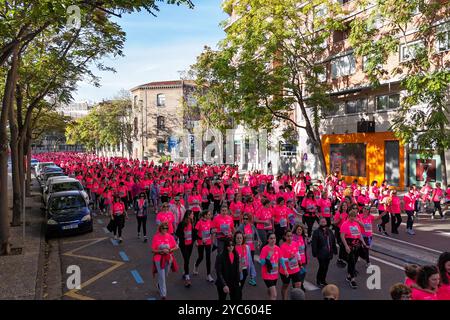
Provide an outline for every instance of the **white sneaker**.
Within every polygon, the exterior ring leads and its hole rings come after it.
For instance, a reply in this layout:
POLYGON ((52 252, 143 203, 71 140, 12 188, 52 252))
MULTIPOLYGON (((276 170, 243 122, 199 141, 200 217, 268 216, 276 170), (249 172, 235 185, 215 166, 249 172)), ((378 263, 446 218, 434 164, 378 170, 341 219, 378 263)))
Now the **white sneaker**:
POLYGON ((138 233, 137 238, 140 239, 141 239, 140 233, 138 233))
POLYGON ((190 275, 186 275, 185 278, 185 280, 190 280, 190 275))
POLYGON ((435 218, 435 216, 431 216, 431 219, 434 220, 435 218))
POLYGON ((415 233, 412 229, 408 229, 407 232, 409 235, 415 235, 415 233))
POLYGON ((213 277, 210 275, 207 276, 207 281, 212 283, 213 282, 215 281, 213 277))
POLYGON ((114 235, 114 240, 116 240, 117 242, 118 238, 117 235, 114 235))
POLYGON ((194 266, 193 275, 198 275, 199 274, 198 269, 198 267, 194 266))

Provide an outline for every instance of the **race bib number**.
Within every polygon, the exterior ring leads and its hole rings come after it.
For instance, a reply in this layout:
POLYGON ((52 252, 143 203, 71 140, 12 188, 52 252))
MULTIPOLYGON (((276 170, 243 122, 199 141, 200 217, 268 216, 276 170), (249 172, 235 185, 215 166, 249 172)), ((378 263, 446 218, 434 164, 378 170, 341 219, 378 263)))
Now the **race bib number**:
POLYGON ((359 236, 360 234, 359 228, 355 226, 352 226, 348 229, 350 229, 350 232, 352 236, 359 236))
POLYGON ((329 207, 325 207, 324 209, 324 213, 327 214, 331 213, 330 212, 330 208, 329 207))
POLYGON ((280 219, 280 227, 287 227, 287 219, 283 218, 284 219, 280 219))
POLYGON ((230 233, 230 226, 227 224, 222 224, 220 225, 220 229, 221 233, 225 236, 228 236, 230 233))
POLYGON ((372 224, 370 223, 365 223, 364 226, 364 230, 367 232, 372 232, 372 224))
POLYGON ((170 249, 169 245, 167 244, 162 244, 159 246, 159 250, 170 249))
POLYGON ((274 275, 278 273, 278 263, 276 262, 277 263, 272 262, 271 265, 272 263, 272 269, 270 273, 268 274, 274 275))
POLYGON ((288 261, 289 268, 291 269, 295 269, 299 267, 298 261, 297 257, 293 257, 295 258, 290 258, 288 261))
POLYGON ((184 231, 184 235, 185 241, 192 241, 192 231, 184 231))
POLYGON ((211 239, 211 235, 209 230, 206 230, 202 231, 202 239, 203 241, 207 241, 211 239))
POLYGON ((271 221, 269 220, 268 220, 264 222, 264 225, 265 229, 271 229, 272 227, 271 221))
POLYGON ((249 244, 253 243, 253 234, 247 234, 245 235, 246 243, 249 244))

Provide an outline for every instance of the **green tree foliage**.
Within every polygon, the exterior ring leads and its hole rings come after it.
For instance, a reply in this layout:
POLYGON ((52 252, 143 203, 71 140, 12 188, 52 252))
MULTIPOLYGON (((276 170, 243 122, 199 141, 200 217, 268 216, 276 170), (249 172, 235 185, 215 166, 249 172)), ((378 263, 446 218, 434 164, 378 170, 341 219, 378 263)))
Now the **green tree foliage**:
POLYGON ((86 116, 70 123, 67 127, 66 132, 66 137, 69 144, 84 144, 88 150, 95 151, 103 147, 116 146, 123 142, 131 153, 132 147, 130 144, 132 140, 132 125, 128 118, 131 110, 131 100, 127 99, 118 99, 100 103, 86 116))
MULTIPOLYGON (((357 19, 353 21, 350 41, 357 55, 367 57, 366 72, 372 84, 378 86, 381 80, 397 77, 401 82, 401 87, 405 92, 405 96, 401 101, 400 107, 392 124, 391 128, 399 138, 417 148, 424 158, 429 158, 437 151, 441 156, 443 167, 443 182, 447 182, 446 174, 445 153, 450 147, 449 109, 450 59, 444 59, 444 53, 438 51, 436 42, 447 35, 439 30, 450 30, 450 7, 448 1, 428 0, 377 0, 367 19, 357 19), (411 49, 412 59, 401 63, 398 67, 391 70, 387 69, 387 59, 394 54, 399 54, 399 48, 401 44, 419 40, 423 43, 411 49), (374 20, 383 21, 384 28, 380 30, 374 27, 374 20), (411 33, 412 28, 415 32, 411 33)), ((360 0, 360 6, 370 6, 369 2, 365 0, 360 0)))
POLYGON ((233 13, 240 18, 228 25, 226 20, 223 24, 226 29, 227 36, 219 45, 219 50, 215 51, 206 47, 191 70, 196 76, 198 87, 207 92, 199 96, 198 100, 203 112, 208 115, 209 121, 219 128, 226 126, 230 116, 240 123, 255 129, 262 128, 270 130, 279 122, 289 123, 297 128, 305 130, 311 142, 316 148, 320 164, 319 169, 325 176, 326 170, 324 157, 321 146, 320 121, 321 114, 331 108, 328 85, 320 80, 320 75, 325 71, 324 60, 326 56, 326 48, 323 44, 333 30, 343 29, 343 24, 337 19, 342 13, 342 7, 334 1, 318 0, 303 2, 295 0, 244 0, 237 2, 230 0, 224 3, 225 8, 229 13, 232 6, 233 13), (302 114, 304 121, 299 122, 293 116, 295 108, 302 114))

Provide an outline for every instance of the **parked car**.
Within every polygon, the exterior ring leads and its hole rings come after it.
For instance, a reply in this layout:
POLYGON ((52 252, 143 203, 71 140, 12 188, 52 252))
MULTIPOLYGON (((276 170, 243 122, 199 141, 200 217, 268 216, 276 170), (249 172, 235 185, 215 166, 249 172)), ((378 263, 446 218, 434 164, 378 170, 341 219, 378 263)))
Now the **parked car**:
POLYGON ((35 170, 37 165, 39 164, 39 160, 32 158, 30 162, 31 168, 35 170))
POLYGON ((46 167, 47 166, 55 165, 54 162, 39 162, 41 163, 37 164, 35 171, 36 178, 39 180, 42 169, 46 167))
POLYGON ((84 189, 81 183, 76 179, 64 176, 59 177, 52 177, 47 180, 47 186, 44 188, 43 197, 44 204, 47 205, 48 200, 51 194, 60 192, 78 190, 76 191, 80 191, 86 201, 89 201, 89 197, 87 193, 84 189))
POLYGON ((80 190, 74 191, 66 191, 54 193, 51 194, 48 200, 48 206, 46 210, 47 221, 45 231, 46 238, 57 236, 89 232, 93 232, 93 224, 91 212, 89 208, 89 202, 85 200, 80 190))
POLYGON ((44 188, 48 179, 48 178, 52 177, 61 176, 65 176, 64 172, 60 171, 50 171, 43 174, 41 179, 40 182, 42 188, 44 188))

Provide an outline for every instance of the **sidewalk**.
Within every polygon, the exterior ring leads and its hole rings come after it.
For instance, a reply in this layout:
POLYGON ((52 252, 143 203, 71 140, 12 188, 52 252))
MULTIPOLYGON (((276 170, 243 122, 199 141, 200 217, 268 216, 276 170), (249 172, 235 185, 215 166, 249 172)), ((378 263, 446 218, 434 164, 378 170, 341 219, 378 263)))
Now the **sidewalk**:
MULTIPOLYGON (((11 227, 10 231, 11 247, 11 255, 7 256, 0 256, 0 300, 10 299, 19 300, 32 300, 36 299, 36 291, 39 281, 37 281, 40 264, 41 242, 45 245, 45 240, 41 238, 41 230, 43 218, 41 211, 41 197, 39 187, 37 181, 33 179, 31 197, 26 199, 26 217, 25 242, 23 238, 23 226, 15 227, 11 227)), ((9 207, 12 208, 12 201, 11 178, 8 182, 9 196, 9 207)))

